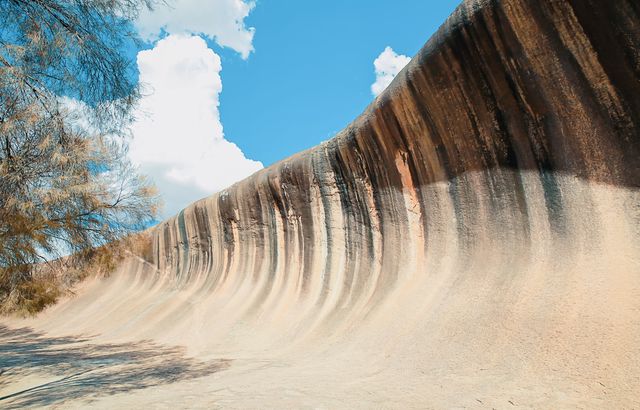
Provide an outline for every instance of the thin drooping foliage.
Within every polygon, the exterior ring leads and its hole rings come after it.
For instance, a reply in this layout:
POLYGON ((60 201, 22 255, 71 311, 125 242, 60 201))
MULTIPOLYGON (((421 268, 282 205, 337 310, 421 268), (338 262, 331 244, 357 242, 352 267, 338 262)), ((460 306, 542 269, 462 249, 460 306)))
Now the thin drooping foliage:
POLYGON ((155 215, 157 200, 153 188, 127 160, 125 130, 140 93, 127 54, 136 38, 131 22, 142 7, 150 7, 150 0, 0 0, 0 302, 32 280, 36 264, 66 253, 79 253, 117 240, 148 225, 155 215))

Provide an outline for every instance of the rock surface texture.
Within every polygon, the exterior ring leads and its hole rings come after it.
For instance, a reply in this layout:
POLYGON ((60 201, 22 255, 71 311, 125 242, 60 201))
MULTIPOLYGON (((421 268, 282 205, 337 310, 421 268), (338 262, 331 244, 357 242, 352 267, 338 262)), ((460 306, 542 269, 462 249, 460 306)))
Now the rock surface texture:
POLYGON ((393 82, 350 126, 326 143, 282 161, 217 194, 197 202, 153 229, 153 257, 147 261, 132 256, 111 277, 86 282, 76 294, 33 320, 4 320, 8 327, 0 329, 0 340, 5 347, 17 328, 57 347, 63 355, 72 346, 93 346, 73 357, 78 365, 61 372, 57 363, 14 368, 14 377, 0 387, 0 406, 47 405, 112 407, 295 408, 564 408, 638 408, 640 399, 640 2, 633 0, 472 0, 463 3, 393 82), (137 356, 123 362, 102 351, 147 339, 155 347, 136 347, 137 356), (97 385, 57 382, 62 376, 96 374, 97 385), (166 372, 145 384, 135 383, 158 370, 166 372), (120 380, 121 374, 139 370, 139 378, 120 380), (146 349, 157 352, 158 360, 144 361, 146 349), (162 370, 165 354, 178 364, 162 370), (180 346, 168 354, 163 346, 180 346))

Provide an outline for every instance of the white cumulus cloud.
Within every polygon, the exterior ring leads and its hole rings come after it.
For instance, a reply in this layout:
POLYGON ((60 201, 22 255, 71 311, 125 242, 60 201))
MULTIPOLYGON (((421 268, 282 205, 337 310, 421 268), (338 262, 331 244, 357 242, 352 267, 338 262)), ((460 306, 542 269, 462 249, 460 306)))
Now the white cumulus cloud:
POLYGON ((216 41, 218 45, 231 48, 241 54, 245 60, 253 49, 252 42, 255 28, 245 26, 244 20, 255 6, 255 1, 243 0, 168 0, 166 4, 160 3, 156 5, 153 11, 143 10, 136 23, 137 28, 142 38, 153 42, 158 39, 162 30, 169 34, 199 34, 216 41))
POLYGON ((193 201, 225 188, 262 168, 262 163, 247 159, 238 146, 225 139, 219 113, 219 95, 222 89, 220 74, 222 68, 219 56, 199 36, 183 35, 169 35, 156 43, 153 49, 138 52, 137 62, 144 94, 136 113, 136 119, 131 128, 133 137, 130 146, 129 154, 132 161, 140 166, 142 172, 150 176, 157 185, 165 203, 165 216, 172 215, 193 201))
POLYGON ((375 82, 371 86, 371 91, 374 96, 377 96, 386 89, 398 73, 410 62, 411 58, 407 56, 396 53, 391 47, 387 46, 384 50, 374 61, 374 65, 376 78, 375 82))

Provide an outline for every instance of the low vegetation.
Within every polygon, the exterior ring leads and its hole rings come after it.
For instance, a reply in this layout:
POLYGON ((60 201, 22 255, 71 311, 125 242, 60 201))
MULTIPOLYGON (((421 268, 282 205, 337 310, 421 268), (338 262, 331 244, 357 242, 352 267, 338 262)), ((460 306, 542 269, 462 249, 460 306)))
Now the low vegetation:
POLYGON ((91 266, 112 267, 118 253, 116 244, 124 238, 149 226, 158 211, 155 189, 127 159, 127 128, 140 91, 126 51, 136 39, 131 22, 142 7, 149 7, 152 0, 2 0, 0 7, 0 304, 34 312, 53 302, 61 293, 59 267, 51 261, 72 260, 83 273, 91 266), (62 255, 74 255, 70 260, 62 255))
POLYGON ((124 258, 128 256, 135 256, 143 258, 148 261, 152 261, 151 256, 152 245, 150 235, 144 232, 130 235, 116 242, 96 248, 87 249, 83 252, 32 266, 26 265, 22 267, 29 279, 22 281, 15 286, 7 286, 8 281, 3 275, 7 274, 6 269, 0 269, 0 314, 5 315, 31 316, 39 312, 58 301, 61 297, 72 296, 76 285, 83 280, 89 277, 105 277, 110 275, 124 258))

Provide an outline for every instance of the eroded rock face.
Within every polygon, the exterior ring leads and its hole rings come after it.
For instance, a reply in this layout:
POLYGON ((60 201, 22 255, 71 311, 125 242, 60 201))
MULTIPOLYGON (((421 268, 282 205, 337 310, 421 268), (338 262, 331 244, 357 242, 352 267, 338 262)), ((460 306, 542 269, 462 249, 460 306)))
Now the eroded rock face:
POLYGON ((282 407, 322 403, 348 407, 431 407, 528 405, 535 407, 636 407, 640 405, 640 3, 634 0, 481 0, 464 2, 383 94, 346 129, 330 141, 278 163, 219 193, 196 203, 153 229, 154 260, 129 259, 112 278, 89 285, 77 298, 56 307, 32 324, 56 332, 100 333, 109 338, 150 339, 187 346, 193 355, 232 359, 228 375, 213 380, 198 394, 219 398, 238 407, 267 406, 282 407), (266 358, 283 366, 250 366, 266 358))
POLYGON ((361 304, 372 307, 409 272, 424 271, 426 254, 445 243, 460 262, 480 252, 497 252, 513 256, 530 253, 532 247, 549 248, 549 259, 559 259, 555 247, 575 248, 575 240, 593 243, 600 241, 599 225, 608 223, 592 211, 597 202, 590 190, 573 189, 576 185, 612 187, 634 190, 640 183, 640 42, 639 7, 635 1, 575 1, 467 1, 457 10, 380 98, 333 140, 281 162, 224 191, 191 206, 155 229, 155 264, 159 271, 174 277, 182 286, 204 275, 211 292, 231 281, 252 281, 259 290, 254 299, 256 310, 269 300, 278 301, 285 291, 295 300, 311 299, 317 309, 342 310, 361 304), (498 249, 486 249, 491 242, 498 249))

